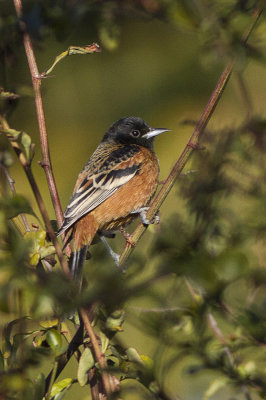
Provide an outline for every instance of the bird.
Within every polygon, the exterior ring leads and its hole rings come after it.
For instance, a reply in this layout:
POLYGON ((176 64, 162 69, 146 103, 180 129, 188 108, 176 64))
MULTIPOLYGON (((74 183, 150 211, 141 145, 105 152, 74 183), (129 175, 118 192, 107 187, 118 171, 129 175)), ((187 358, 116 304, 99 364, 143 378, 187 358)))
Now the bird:
POLYGON ((118 120, 106 131, 102 140, 78 176, 72 196, 65 211, 62 225, 57 234, 59 237, 64 231, 66 235, 65 244, 73 240, 73 248, 71 266, 71 272, 73 277, 79 276, 88 249, 97 233, 108 248, 111 255, 119 265, 118 255, 112 251, 104 238, 112 235, 114 231, 122 229, 129 224, 139 215, 146 226, 150 223, 146 216, 148 205, 158 186, 159 170, 159 163, 153 147, 154 138, 158 135, 169 130, 164 128, 152 128, 140 117, 126 117, 118 120))

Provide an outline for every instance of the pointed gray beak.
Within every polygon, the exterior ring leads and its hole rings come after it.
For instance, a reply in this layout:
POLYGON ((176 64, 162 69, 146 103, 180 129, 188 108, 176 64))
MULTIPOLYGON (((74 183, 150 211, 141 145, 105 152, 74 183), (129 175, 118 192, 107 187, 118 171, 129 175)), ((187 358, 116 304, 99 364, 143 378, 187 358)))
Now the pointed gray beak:
POLYGON ((161 128, 156 128, 152 129, 147 133, 142 136, 143 138, 148 139, 149 139, 158 135, 165 132, 170 131, 169 129, 161 128))

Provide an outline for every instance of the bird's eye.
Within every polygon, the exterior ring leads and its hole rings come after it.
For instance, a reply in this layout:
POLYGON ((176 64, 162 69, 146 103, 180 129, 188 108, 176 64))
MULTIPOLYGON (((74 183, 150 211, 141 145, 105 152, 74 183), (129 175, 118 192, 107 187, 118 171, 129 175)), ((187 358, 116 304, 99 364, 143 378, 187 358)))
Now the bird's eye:
POLYGON ((140 135, 140 131, 138 130, 132 130, 131 133, 132 136, 135 137, 139 137, 140 135))

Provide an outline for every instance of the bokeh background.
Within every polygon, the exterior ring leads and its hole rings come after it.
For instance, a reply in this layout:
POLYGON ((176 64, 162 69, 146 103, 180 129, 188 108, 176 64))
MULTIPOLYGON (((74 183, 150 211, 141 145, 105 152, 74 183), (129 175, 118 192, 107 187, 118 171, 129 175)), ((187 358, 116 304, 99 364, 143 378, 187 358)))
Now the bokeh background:
MULTIPOLYGON (((205 46, 206 39, 185 15, 181 19, 174 6, 177 2, 172 2, 173 8, 169 7, 168 14, 160 14, 160 6, 166 2, 147 1, 131 2, 127 10, 118 2, 113 2, 119 10, 114 11, 112 2, 100 2, 90 10, 90 2, 77 2, 67 9, 83 15, 75 20, 74 15, 68 17, 61 6, 52 5, 46 7, 49 17, 55 19, 55 31, 45 31, 45 25, 40 18, 38 5, 25 1, 26 18, 34 41, 36 58, 40 72, 47 70, 56 56, 72 45, 82 46, 94 42, 100 43, 102 51, 96 54, 68 57, 57 65, 51 75, 42 81, 43 99, 53 168, 63 208, 67 205, 78 173, 100 141, 104 133, 113 122, 121 117, 133 115, 143 117, 152 127, 165 127, 172 130, 156 139, 155 149, 160 161, 161 179, 165 179, 186 144, 196 122, 204 108, 228 59, 228 54, 224 51, 207 52, 205 46), (115 13, 115 21, 110 22, 112 29, 108 30, 108 13, 115 13), (186 120, 190 120, 191 124, 182 124, 186 120), (86 12, 81 7, 88 8, 86 12)), ((265 65, 258 60, 247 58, 245 54, 237 54, 236 69, 208 126, 209 130, 230 129, 244 122, 247 116, 247 106, 239 80, 239 72, 244 81, 253 107, 253 114, 265 115, 266 75, 265 65)), ((29 133, 36 144, 36 153, 33 163, 33 168, 51 218, 55 218, 43 170, 38 163, 41 155, 30 75, 22 45, 16 49, 15 59, 0 77, 1 86, 20 93, 21 97, 8 116, 10 127, 29 133)), ((137 322, 137 307, 152 307, 153 301, 143 296, 128 303, 129 316, 120 335, 121 341, 152 357, 158 349, 158 338, 148 335, 137 322), (130 316, 130 307, 135 307, 134 316, 130 316)), ((167 378, 167 387, 182 399, 191 400, 203 399, 211 375, 189 376, 186 372, 186 362, 180 364, 167 378)), ((161 222, 160 233, 167 229, 164 221, 180 209, 182 201, 175 186, 160 210, 161 222)), ((10 175, 14 178, 17 192, 25 195, 30 201, 37 215, 39 215, 30 189, 25 180, 24 173, 17 162, 10 168, 10 175)), ((136 252, 144 255, 157 234, 157 227, 151 227, 136 252)), ((229 385, 215 395, 215 399, 244 398, 231 396, 231 390, 229 385)), ((170 281, 159 283, 158 293, 162 294, 177 290, 170 287, 170 281)), ((6 14, 12 7, 12 2, 1 1, 0 5, 6 14)), ((147 276, 153 267, 152 262, 146 271, 139 271, 139 280, 147 276)), ((124 243, 118 237, 112 246, 119 251, 124 243)), ((77 397, 88 399, 87 388, 82 388, 77 397)), ((92 252, 96 257, 103 251, 99 243, 92 252)), ((141 398, 135 393, 127 395, 126 399, 141 398)), ((71 363, 64 373, 67 377, 73 367, 71 363)), ((222 6, 226 7, 231 2, 221 2, 222 6)), ((66 398, 72 399, 70 392, 66 398)), ((210 16, 206 15, 206 22, 210 16)))

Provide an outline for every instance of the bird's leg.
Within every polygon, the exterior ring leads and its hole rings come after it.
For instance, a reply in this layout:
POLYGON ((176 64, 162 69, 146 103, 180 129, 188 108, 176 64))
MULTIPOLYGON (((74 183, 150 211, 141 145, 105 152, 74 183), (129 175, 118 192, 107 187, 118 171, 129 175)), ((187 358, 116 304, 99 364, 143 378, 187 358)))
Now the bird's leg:
POLYGON ((146 215, 149 209, 149 207, 143 207, 131 212, 131 214, 133 214, 138 213, 140 216, 143 224, 146 225, 155 224, 153 223, 159 224, 160 220, 158 213, 158 211, 152 221, 149 220, 146 215))
POLYGON ((123 236, 126 240, 127 245, 133 247, 134 247, 136 243, 132 240, 132 235, 125 230, 125 228, 121 227, 120 226, 120 231, 123 236))
POLYGON ((106 248, 109 254, 114 261, 117 267, 120 267, 119 261, 120 255, 114 252, 108 243, 104 236, 99 234, 99 236, 101 240, 106 248))

